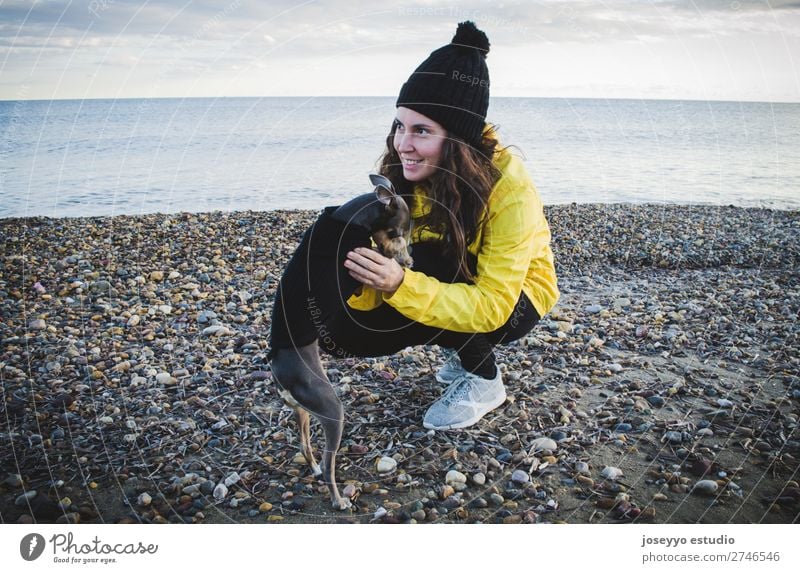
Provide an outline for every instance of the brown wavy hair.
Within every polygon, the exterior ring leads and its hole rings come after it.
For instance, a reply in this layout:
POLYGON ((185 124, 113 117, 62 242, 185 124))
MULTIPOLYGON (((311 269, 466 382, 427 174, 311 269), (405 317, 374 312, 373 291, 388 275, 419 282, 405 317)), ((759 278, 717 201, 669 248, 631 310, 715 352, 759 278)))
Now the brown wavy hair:
MULTIPOLYGON (((415 183, 423 188, 431 206, 430 212, 421 219, 415 222, 416 226, 426 226, 432 231, 438 233, 444 238, 443 253, 459 262, 459 273, 470 283, 475 279, 467 263, 467 247, 475 238, 478 230, 485 221, 487 203, 492 190, 501 174, 492 162, 495 154, 500 152, 498 141, 492 129, 484 133, 481 143, 474 148, 463 140, 448 133, 443 145, 440 162, 437 171, 425 181, 415 183)), ((414 199, 414 184, 403 177, 402 163, 393 143, 397 125, 394 121, 386 140, 386 149, 380 160, 380 173, 390 179, 396 190, 411 206, 414 199)))

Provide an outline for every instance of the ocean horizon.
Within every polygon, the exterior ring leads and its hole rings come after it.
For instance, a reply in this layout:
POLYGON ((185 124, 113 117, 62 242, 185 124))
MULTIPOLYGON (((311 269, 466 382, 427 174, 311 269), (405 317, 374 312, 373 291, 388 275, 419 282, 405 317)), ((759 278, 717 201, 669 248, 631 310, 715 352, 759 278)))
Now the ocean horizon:
MULTIPOLYGON (((394 113, 394 97, 251 97, 0 101, 0 218, 35 216, 64 217, 129 215, 157 213, 293 209, 321 209, 371 190, 367 176, 376 169, 394 113)), ((522 157, 545 204, 592 203, 634 203, 728 205, 793 210, 800 208, 800 103, 562 98, 495 98, 491 99, 488 120, 498 126, 500 141, 522 157)))

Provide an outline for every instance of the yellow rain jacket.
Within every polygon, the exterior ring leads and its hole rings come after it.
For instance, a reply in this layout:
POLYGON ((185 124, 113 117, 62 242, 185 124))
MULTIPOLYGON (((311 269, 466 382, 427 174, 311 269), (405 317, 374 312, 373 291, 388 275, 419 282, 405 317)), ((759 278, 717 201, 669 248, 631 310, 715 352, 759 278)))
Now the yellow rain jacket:
MULTIPOLYGON (((526 294, 541 318, 553 308, 560 297, 550 243, 551 235, 540 198, 520 158, 505 149, 495 155, 494 163, 502 174, 492 190, 488 202, 488 217, 467 250, 478 257, 474 284, 458 283, 444 283, 422 273, 406 268, 403 283, 391 296, 366 286, 348 299, 348 305, 357 310, 371 310, 385 302, 410 319, 435 328, 467 333, 492 332, 508 321, 522 291, 526 294)), ((411 212, 412 219, 418 220, 430 207, 422 190, 417 185, 411 212)), ((410 243, 432 240, 441 240, 441 236, 424 227, 415 226, 410 243)))

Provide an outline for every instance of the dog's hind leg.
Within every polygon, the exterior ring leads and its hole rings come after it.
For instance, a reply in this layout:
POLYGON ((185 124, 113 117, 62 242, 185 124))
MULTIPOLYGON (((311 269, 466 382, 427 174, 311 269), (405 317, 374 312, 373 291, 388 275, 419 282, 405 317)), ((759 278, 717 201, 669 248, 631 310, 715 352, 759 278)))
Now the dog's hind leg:
POLYGON ((310 439, 310 417, 308 412, 298 405, 294 410, 297 423, 300 431, 302 452, 305 458, 307 463, 312 470, 315 477, 322 476, 322 470, 315 460, 310 439))
MULTIPOLYGON (((317 344, 315 342, 307 346, 297 349, 280 350, 273 359, 272 364, 273 375, 284 390, 281 394, 286 402, 294 408, 300 429, 303 448, 307 461, 312 464, 313 456, 310 445, 308 415, 313 414, 321 424, 325 435, 325 447, 322 458, 321 474, 329 490, 333 507, 340 510, 351 507, 351 500, 342 498, 337 487, 335 477, 335 459, 340 443, 343 430, 343 407, 326 376, 319 361, 317 344)), ((316 463, 312 467, 317 474, 316 463)))

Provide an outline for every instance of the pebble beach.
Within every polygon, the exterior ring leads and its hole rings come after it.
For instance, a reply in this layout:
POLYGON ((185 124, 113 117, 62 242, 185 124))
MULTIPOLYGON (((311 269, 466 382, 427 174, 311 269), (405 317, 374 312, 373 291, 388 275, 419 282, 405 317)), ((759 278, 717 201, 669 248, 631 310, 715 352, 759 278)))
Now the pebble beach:
MULTIPOLYGON (((444 389, 433 376, 447 356, 439 346, 414 347, 384 358, 336 360, 323 354, 323 364, 345 407, 345 428, 336 470, 341 492, 353 501, 352 511, 331 510, 326 488, 314 479, 302 456, 295 421, 269 376, 254 378, 251 373, 266 370, 272 301, 283 269, 316 211, 182 213, 88 218, 13 218, 0 220, 0 379, 0 523, 796 523, 800 514, 798 417, 800 413, 800 214, 796 211, 689 205, 574 204, 547 207, 562 299, 525 339, 495 349, 508 393, 508 402, 468 430, 435 432, 422 428, 423 413, 444 389)), ((322 429, 312 422, 312 439, 319 453, 322 429)))

